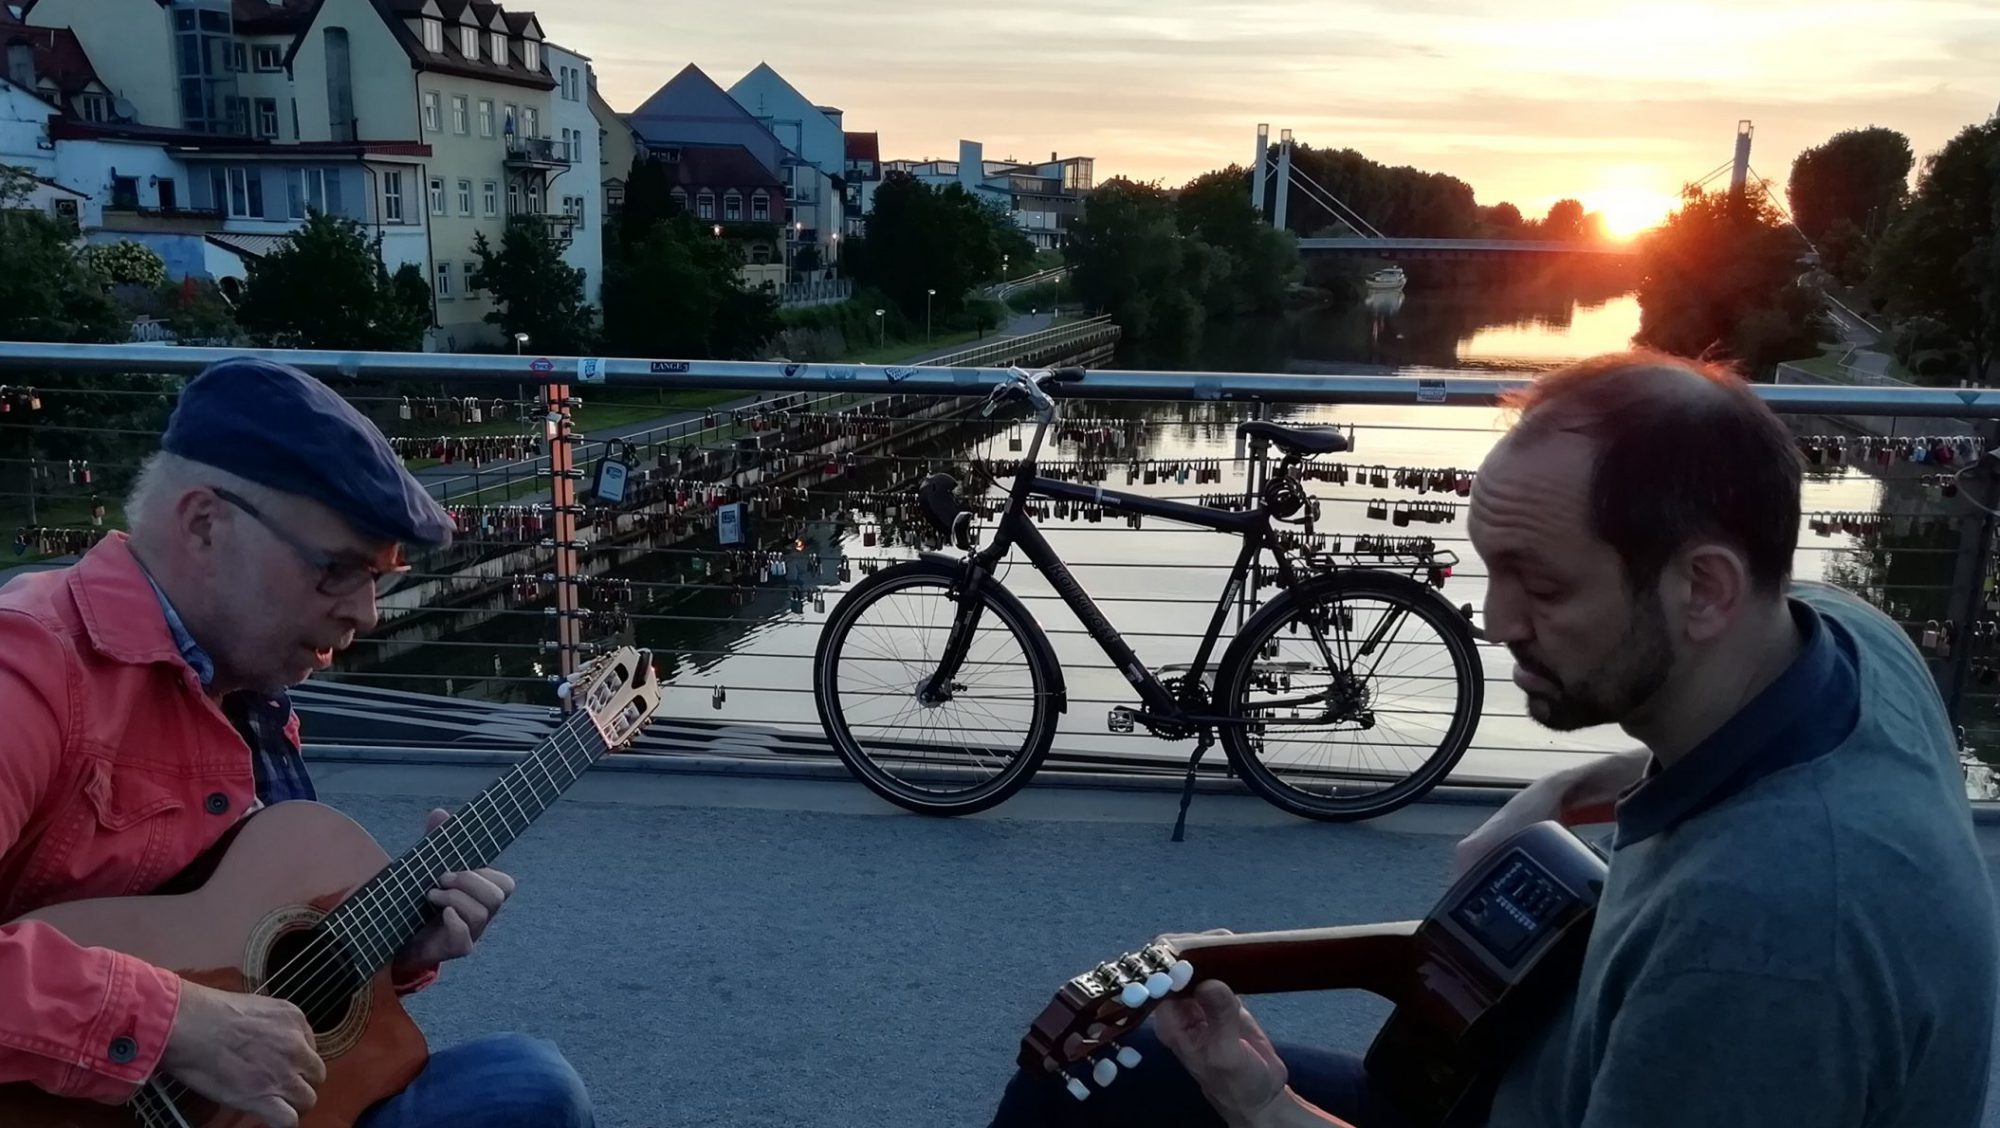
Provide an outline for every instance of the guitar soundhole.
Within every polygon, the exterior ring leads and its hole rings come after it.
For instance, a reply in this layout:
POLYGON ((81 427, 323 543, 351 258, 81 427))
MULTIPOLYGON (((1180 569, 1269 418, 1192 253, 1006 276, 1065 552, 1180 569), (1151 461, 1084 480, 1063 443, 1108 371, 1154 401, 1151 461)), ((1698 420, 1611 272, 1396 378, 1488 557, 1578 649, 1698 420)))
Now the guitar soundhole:
POLYGON ((266 962, 265 993, 290 1001, 304 1012, 316 1034, 323 1038, 343 1029, 349 1021, 361 989, 367 984, 367 977, 360 974, 345 946, 327 933, 313 927, 288 931, 273 939, 266 962))

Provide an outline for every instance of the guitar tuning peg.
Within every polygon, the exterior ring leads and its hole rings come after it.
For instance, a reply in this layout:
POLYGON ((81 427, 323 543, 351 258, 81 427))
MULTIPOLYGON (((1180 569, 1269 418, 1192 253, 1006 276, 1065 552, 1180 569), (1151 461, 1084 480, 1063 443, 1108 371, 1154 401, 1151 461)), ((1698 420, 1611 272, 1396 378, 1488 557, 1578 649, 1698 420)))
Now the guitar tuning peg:
POLYGON ((1079 1101, 1086 1100, 1089 1096, 1089 1089, 1079 1078, 1069 1077, 1066 1081, 1065 1087, 1072 1097, 1079 1101))
POLYGON ((1168 974, 1170 981, 1170 989, 1174 991, 1184 990, 1192 980, 1194 973, 1191 963, 1183 959, 1175 962, 1168 970, 1168 974))
POLYGON ((1144 1003, 1152 996, 1144 984, 1136 983, 1128 983, 1121 990, 1119 1000, 1127 1009, 1135 1009, 1144 1003))
POLYGON ((1117 1051, 1116 1060, 1119 1065, 1128 1070, 1136 1068, 1143 1059, 1141 1054, 1135 1049, 1129 1046, 1123 1046, 1117 1051))
POLYGON ((1099 1059, 1095 1062, 1092 1068, 1092 1078, 1099 1088, 1108 1087, 1116 1078, 1118 1071, 1118 1067, 1115 1061, 1108 1057, 1099 1059))

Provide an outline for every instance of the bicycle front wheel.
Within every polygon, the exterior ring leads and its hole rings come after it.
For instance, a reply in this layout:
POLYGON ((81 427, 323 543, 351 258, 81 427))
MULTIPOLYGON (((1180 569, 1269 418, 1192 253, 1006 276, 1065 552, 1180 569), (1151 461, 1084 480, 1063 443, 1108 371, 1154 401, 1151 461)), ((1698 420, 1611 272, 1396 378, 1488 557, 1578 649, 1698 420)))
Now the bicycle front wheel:
POLYGON ((828 738, 853 775, 878 795, 909 810, 936 815, 962 815, 986 809, 1006 800, 1032 777, 1052 742, 1059 713, 1050 688, 1057 681, 1044 637, 1025 611, 988 579, 970 606, 958 587, 963 568, 943 561, 917 560, 890 567, 862 581, 837 604, 821 635, 814 666, 814 698, 828 738), (943 693, 924 694, 967 616, 971 626, 956 669, 943 693))
POLYGON ((1318 578, 1282 593, 1252 617, 1233 641, 1218 670, 1215 700, 1221 714, 1240 720, 1220 726, 1225 753, 1248 787, 1276 806, 1303 817, 1334 821, 1360 820, 1386 814, 1418 799, 1448 775, 1470 743, 1483 705, 1483 668, 1473 638, 1459 614, 1417 581, 1388 573, 1356 570, 1318 578))

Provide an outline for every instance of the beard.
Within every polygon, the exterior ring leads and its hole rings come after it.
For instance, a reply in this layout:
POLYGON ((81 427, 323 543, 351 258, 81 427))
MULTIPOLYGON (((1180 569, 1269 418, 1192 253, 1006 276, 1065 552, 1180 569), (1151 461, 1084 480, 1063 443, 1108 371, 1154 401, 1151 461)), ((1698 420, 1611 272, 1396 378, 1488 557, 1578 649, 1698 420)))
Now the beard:
POLYGON ((1664 685, 1675 661, 1660 598, 1656 591, 1636 599, 1630 607, 1627 630, 1606 659, 1592 672, 1566 680, 1516 647, 1509 647, 1515 658, 1526 670, 1556 687, 1553 691, 1528 691, 1529 715, 1544 727, 1564 732, 1623 721, 1642 708, 1664 685))

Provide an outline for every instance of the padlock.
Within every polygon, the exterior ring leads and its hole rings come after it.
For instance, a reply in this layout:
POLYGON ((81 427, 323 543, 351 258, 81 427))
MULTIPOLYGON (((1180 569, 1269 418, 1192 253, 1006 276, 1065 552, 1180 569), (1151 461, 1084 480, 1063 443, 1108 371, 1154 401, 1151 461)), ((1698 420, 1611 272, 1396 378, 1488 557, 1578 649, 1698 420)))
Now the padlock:
POLYGON ((1939 626, 1937 620, 1928 620, 1920 638, 1920 645, 1923 650, 1935 652, 1939 645, 1940 639, 1939 626))
POLYGON ((411 402, 409 396, 403 396, 400 404, 398 408, 398 416, 400 420, 407 421, 411 420, 413 417, 411 402))
POLYGON ((722 708, 726 700, 726 689, 718 683, 714 688, 712 696, 712 708, 718 710, 722 708))

